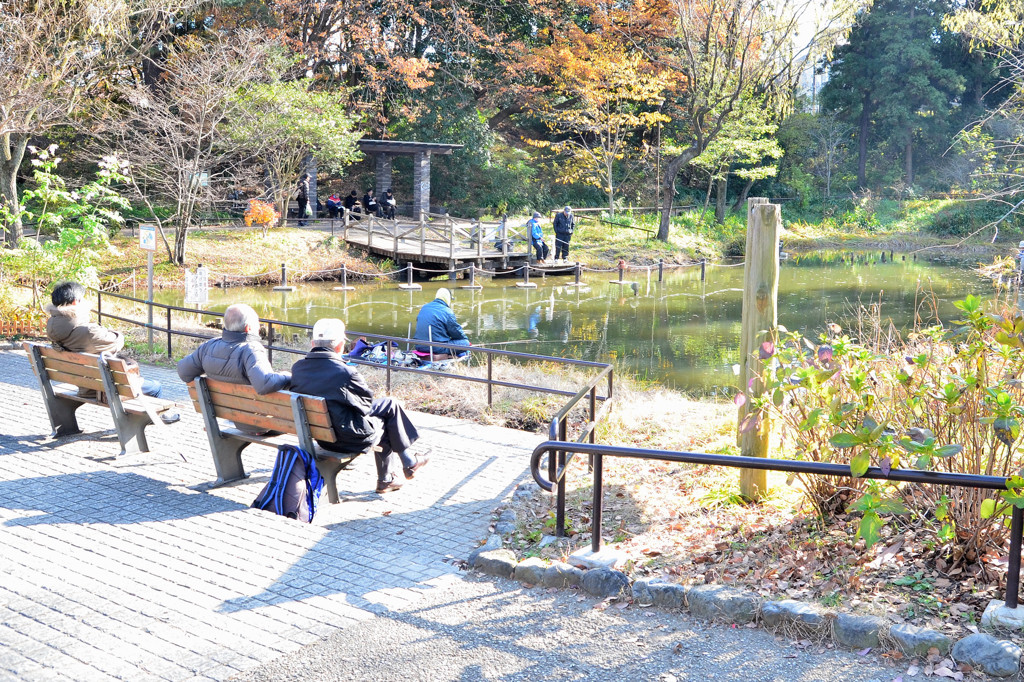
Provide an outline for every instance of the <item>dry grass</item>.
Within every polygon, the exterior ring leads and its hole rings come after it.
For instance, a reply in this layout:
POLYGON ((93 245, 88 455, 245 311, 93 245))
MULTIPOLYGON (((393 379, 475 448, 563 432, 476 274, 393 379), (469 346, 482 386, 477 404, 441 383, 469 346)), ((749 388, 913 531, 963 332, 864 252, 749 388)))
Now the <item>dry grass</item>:
MULTIPOLYGON (((276 281, 279 277, 281 263, 287 263, 291 278, 304 278, 315 271, 335 269, 344 264, 353 272, 377 273, 382 271, 376 262, 362 259, 361 252, 349 252, 327 233, 289 228, 276 228, 265 239, 260 232, 237 229, 208 229, 191 233, 189 237, 187 257, 189 268, 204 263, 217 280, 221 274, 250 278, 246 281, 276 281)), ((145 278, 146 252, 139 248, 137 236, 116 236, 112 241, 118 252, 118 257, 100 267, 109 283, 123 282, 137 271, 140 283, 145 278)), ((183 287, 182 270, 168 262, 165 249, 155 251, 155 285, 162 288, 183 287)))

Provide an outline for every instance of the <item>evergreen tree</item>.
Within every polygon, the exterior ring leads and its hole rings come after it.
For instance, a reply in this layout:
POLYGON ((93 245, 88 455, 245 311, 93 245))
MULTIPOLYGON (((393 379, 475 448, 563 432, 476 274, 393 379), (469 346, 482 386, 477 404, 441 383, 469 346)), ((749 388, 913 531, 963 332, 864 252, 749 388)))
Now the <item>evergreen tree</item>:
POLYGON ((858 185, 867 187, 867 158, 870 144, 874 143, 893 167, 902 165, 903 180, 907 186, 913 185, 915 176, 915 147, 920 144, 948 143, 947 121, 965 87, 965 78, 947 64, 948 52, 943 47, 957 38, 942 28, 941 21, 949 6, 948 0, 879 0, 859 18, 847 44, 837 49, 828 65, 830 77, 822 92, 823 107, 856 126, 858 146, 858 185))

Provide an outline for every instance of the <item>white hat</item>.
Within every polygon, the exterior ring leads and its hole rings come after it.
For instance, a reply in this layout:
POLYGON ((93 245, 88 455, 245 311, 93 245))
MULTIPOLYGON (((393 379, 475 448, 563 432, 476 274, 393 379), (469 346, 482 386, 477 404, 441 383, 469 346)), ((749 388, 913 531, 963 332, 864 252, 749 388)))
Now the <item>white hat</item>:
POLYGON ((336 342, 344 340, 346 327, 342 320, 335 318, 325 318, 317 321, 314 325, 312 331, 312 336, 313 340, 321 339, 336 342))
POLYGON ((1019 242, 1018 248, 1023 249, 1024 249, 1024 241, 1020 241, 1022 242, 1019 242))
POLYGON ((451 308, 452 295, 450 290, 446 288, 440 288, 436 294, 435 298, 440 299, 447 305, 451 308))

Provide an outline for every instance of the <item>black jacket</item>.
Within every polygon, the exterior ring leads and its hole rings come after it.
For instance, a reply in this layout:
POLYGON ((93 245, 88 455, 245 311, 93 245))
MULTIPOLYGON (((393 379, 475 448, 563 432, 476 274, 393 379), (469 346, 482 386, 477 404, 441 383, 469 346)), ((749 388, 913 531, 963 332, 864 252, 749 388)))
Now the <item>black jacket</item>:
POLYGON ((292 368, 291 391, 326 398, 331 423, 335 434, 336 444, 321 444, 330 449, 361 450, 373 444, 376 440, 378 425, 369 416, 373 401, 372 392, 356 369, 347 365, 341 356, 325 348, 315 348, 302 359, 297 361, 292 368))
POLYGON ((572 215, 566 215, 562 210, 555 215, 553 223, 553 230, 557 235, 568 236, 573 234, 573 225, 574 221, 572 215))

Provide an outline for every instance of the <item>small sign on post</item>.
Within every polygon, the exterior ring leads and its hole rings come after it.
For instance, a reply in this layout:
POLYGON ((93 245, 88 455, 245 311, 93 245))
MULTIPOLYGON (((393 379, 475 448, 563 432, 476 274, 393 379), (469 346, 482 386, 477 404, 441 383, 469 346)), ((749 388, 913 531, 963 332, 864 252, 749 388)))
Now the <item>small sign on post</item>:
POLYGON ((185 274, 185 304, 205 305, 209 303, 208 269, 200 263, 194 272, 190 270, 186 269, 185 274))
POLYGON ((153 285, 154 253, 156 249, 156 225, 139 224, 139 247, 147 252, 147 332, 149 352, 153 353, 153 285))

